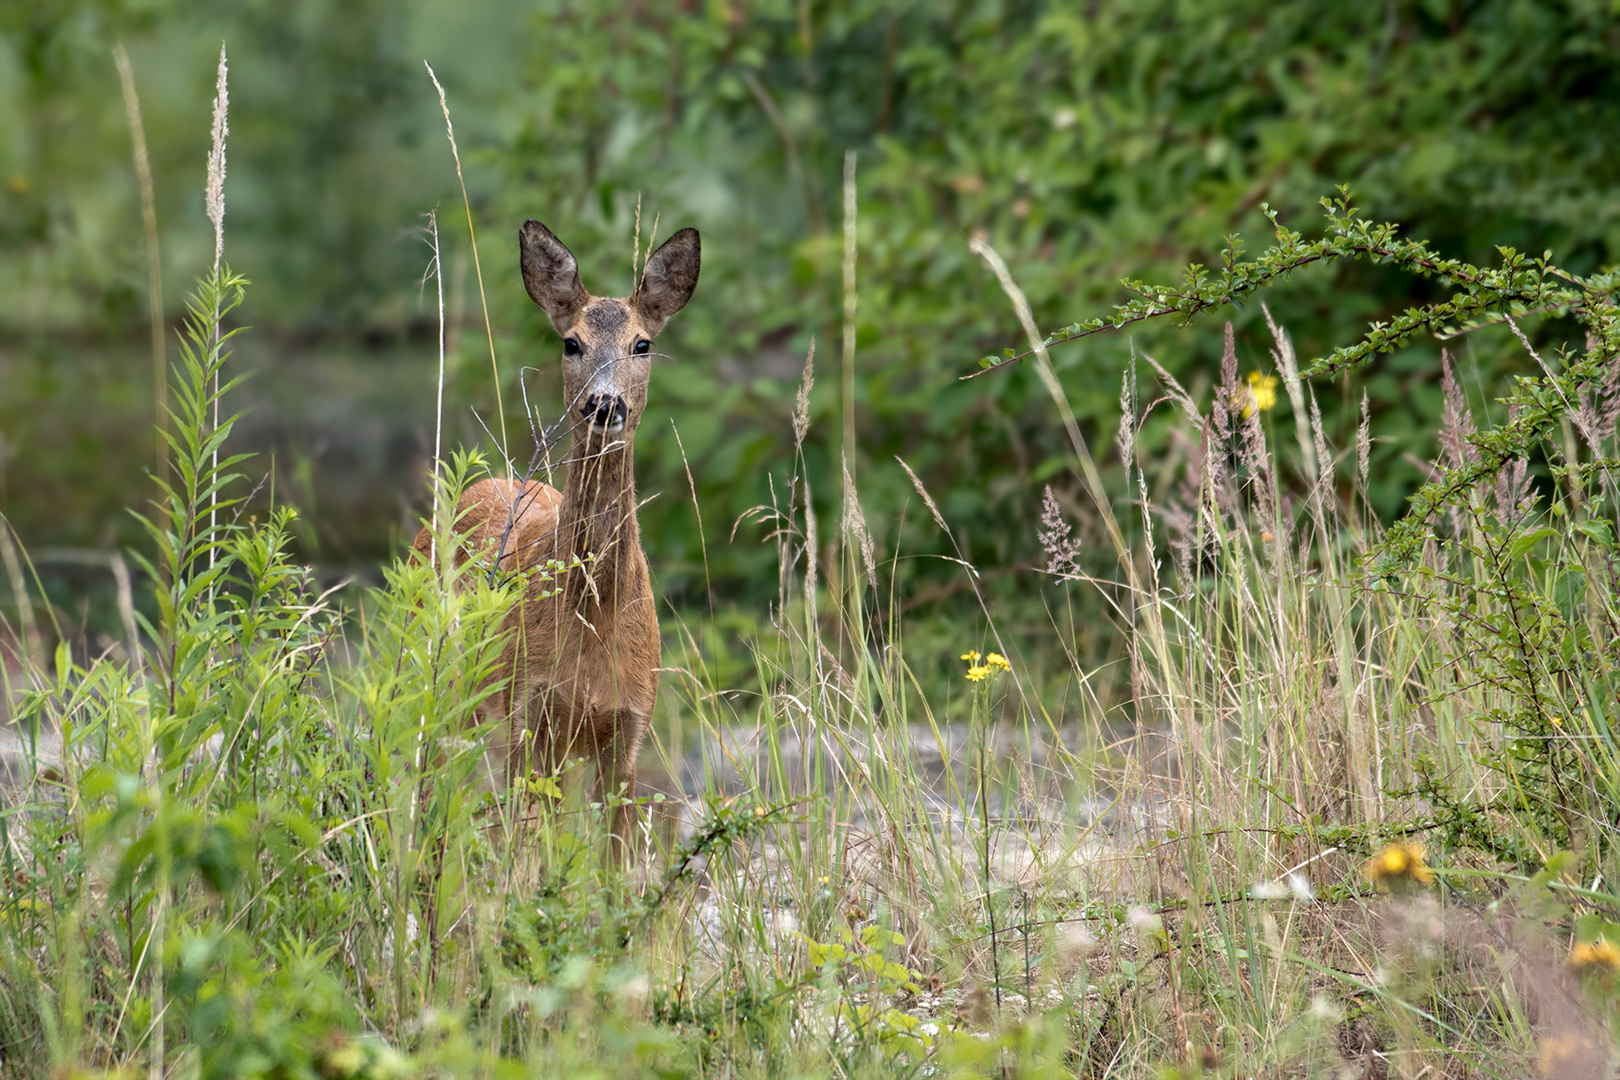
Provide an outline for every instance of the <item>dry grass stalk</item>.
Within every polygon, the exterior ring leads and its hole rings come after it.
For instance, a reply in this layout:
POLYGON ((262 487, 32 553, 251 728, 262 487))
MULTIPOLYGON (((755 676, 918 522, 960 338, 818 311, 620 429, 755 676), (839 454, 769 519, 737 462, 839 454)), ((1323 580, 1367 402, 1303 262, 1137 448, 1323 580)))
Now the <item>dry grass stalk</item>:
POLYGON ((1312 495, 1320 538, 1324 543, 1323 552, 1330 550, 1326 545, 1326 530, 1330 519, 1329 511, 1334 505, 1334 461, 1328 449, 1321 412, 1313 391, 1309 400, 1309 418, 1314 456, 1319 470, 1312 495))
POLYGON ((424 65, 438 94, 464 204, 469 233, 469 245, 472 251, 475 273, 478 284, 490 355, 501 441, 500 450, 509 477, 516 475, 510 455, 500 378, 491 323, 477 246, 475 226, 445 92, 430 64, 424 60, 424 65))
POLYGON ((441 497, 440 480, 442 457, 442 425, 445 373, 446 337, 444 295, 441 254, 435 209, 428 213, 428 225, 433 253, 430 269, 436 281, 438 325, 438 363, 433 461, 431 477, 432 516, 431 523, 433 537, 430 547, 430 565, 436 565, 436 542, 438 534, 439 509, 441 497))
MULTIPOLYGON (((1476 429, 1471 410, 1465 394, 1455 376, 1455 368, 1449 351, 1442 348, 1442 421, 1437 437, 1440 450, 1436 464, 1439 469, 1460 469, 1471 465, 1477 460, 1478 452, 1470 440, 1476 429)), ((1448 512, 1454 536, 1461 536, 1465 529, 1465 520, 1459 508, 1453 503, 1448 512)))
POLYGON ((1370 443, 1370 399, 1365 389, 1362 396, 1356 443, 1359 487, 1364 503, 1369 497, 1370 443))
POLYGON ((1135 385, 1134 354, 1130 369, 1122 374, 1119 400, 1120 408, 1120 422, 1116 432, 1116 448, 1128 479, 1132 471, 1137 419, 1137 405, 1135 385))
POLYGON ((1234 331, 1231 322, 1225 324, 1225 334, 1221 368, 1221 377, 1212 410, 1212 417, 1215 431, 1223 445, 1230 439, 1232 431, 1231 409, 1244 398, 1238 383, 1234 331))
POLYGON ((845 492, 845 529, 857 542, 869 585, 875 589, 877 584, 874 550, 851 470, 850 463, 846 457, 843 463, 843 476, 845 492))
POLYGON ((1080 564, 1081 545, 1078 539, 1071 537, 1072 527, 1065 517, 1049 483, 1044 488, 1040 526, 1037 535, 1047 562, 1045 572, 1063 580, 1077 580, 1084 574, 1080 564))
POLYGON ((640 281, 642 255, 640 243, 642 202, 642 193, 638 190, 634 218, 632 253, 632 270, 631 279, 633 283, 640 281))
POLYGON ((1026 298, 1012 277, 1000 255, 983 239, 975 237, 969 240, 969 248, 986 261, 1011 302, 1033 351, 1038 374, 1058 408, 1076 455, 1081 475, 1098 508, 1106 529, 1134 590, 1137 584, 1131 554, 1112 509, 1112 503, 1080 430, 1068 400, 1052 368, 1044 340, 1037 328, 1026 298))
MULTIPOLYGON (((695 486, 695 481, 678 428, 671 418, 671 426, 682 461, 696 518, 701 551, 705 572, 705 583, 710 580, 708 556, 700 502, 695 486)), ((711 620, 714 614, 713 593, 711 589, 707 591, 709 598, 711 620)))
POLYGON ((18 626, 22 657, 27 672, 37 671, 44 660, 34 620, 32 601, 28 593, 20 559, 12 537, 10 521, 0 516, 0 564, 4 565, 18 615, 18 626))
MULTIPOLYGON (((641 269, 637 271, 633 277, 635 288, 639 288, 646 264, 653 251, 661 218, 661 211, 657 211, 654 216, 653 222, 648 237, 648 242, 640 257, 641 269)), ((637 226, 639 235, 639 219, 637 226)))
POLYGON ((924 502, 937 526, 951 538, 954 545, 954 538, 940 511, 920 479, 905 461, 897 457, 896 460, 908 475, 915 490, 924 502))
POLYGON ((128 54, 120 41, 114 45, 112 51, 120 78, 128 125, 131 133, 134 166, 139 183, 148 274, 149 310, 155 403, 155 468, 157 477, 166 476, 168 471, 168 446, 166 438, 168 411, 167 387, 166 338, 163 310, 162 276, 155 206, 155 194, 138 95, 128 54))
POLYGON ((855 361, 857 295, 856 286, 857 224, 856 155, 855 150, 846 150, 843 174, 843 304, 842 359, 843 450, 846 470, 852 477, 855 467, 855 361))
POLYGON ((1157 591, 1158 578, 1157 559, 1154 550, 1152 504, 1145 471, 1135 460, 1135 451, 1139 435, 1139 426, 1152 406, 1139 417, 1140 403, 1137 392, 1137 380, 1136 351, 1132 345, 1127 371, 1122 375, 1121 402, 1121 426, 1117 437, 1123 463, 1126 469, 1127 489, 1131 472, 1135 472, 1139 510, 1142 520, 1142 534, 1145 551, 1145 561, 1153 590, 1157 591))
MULTIPOLYGON (((806 636, 814 640, 818 632, 819 619, 817 599, 817 580, 818 572, 817 559, 818 533, 810 482, 806 475, 803 479, 803 506, 805 518, 805 544, 804 549, 806 564, 805 570, 804 593, 806 608, 806 636)), ((819 674, 822 661, 819 652, 812 651, 811 662, 819 674)))
POLYGON ((1289 398, 1305 476, 1310 481, 1316 480, 1320 456, 1316 452, 1303 422, 1306 412, 1303 391, 1295 352, 1287 332, 1276 323, 1268 307, 1262 302, 1261 308, 1274 341, 1272 356, 1283 376, 1284 387, 1289 398))
POLYGON ((138 665, 142 663, 141 641, 134 611, 132 584, 127 564, 122 555, 115 551, 108 556, 109 567, 114 577, 117 607, 126 639, 126 647, 132 664, 138 665))
POLYGON ((1448 350, 1441 349, 1442 375, 1441 385, 1443 396, 1442 423, 1438 437, 1441 453, 1439 464, 1447 468, 1461 468, 1477 460, 1477 451, 1468 439, 1476 430, 1467 399, 1456 378, 1453 360, 1448 350))
POLYGON ((815 354, 816 341, 813 335, 810 340, 803 369, 801 384, 796 396, 792 424, 795 437, 795 452, 802 451, 803 443, 809 427, 810 396, 814 381, 813 367, 815 354))

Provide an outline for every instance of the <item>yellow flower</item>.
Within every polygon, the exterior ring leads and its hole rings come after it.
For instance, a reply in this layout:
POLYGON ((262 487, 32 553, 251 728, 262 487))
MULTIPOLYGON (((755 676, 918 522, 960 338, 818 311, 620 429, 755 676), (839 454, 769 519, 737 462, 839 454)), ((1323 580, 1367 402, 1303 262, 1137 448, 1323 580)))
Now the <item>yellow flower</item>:
POLYGON ((960 658, 970 664, 965 676, 968 681, 976 683, 997 675, 1002 671, 1010 670, 1010 664, 1001 654, 991 653, 986 656, 975 650, 963 653, 960 658))
POLYGON ((1549 1035, 1541 1040, 1537 1065, 1539 1074, 1545 1077, 1560 1077, 1574 1075, 1598 1075, 1601 1069, 1595 1064, 1605 1057, 1591 1037, 1580 1031, 1564 1031, 1549 1035))
POLYGON ((1375 884, 1386 885, 1400 884, 1407 885, 1414 883, 1426 885, 1433 882, 1434 876, 1424 860, 1424 849, 1421 844, 1409 841, 1399 841, 1388 846, 1366 864, 1365 873, 1375 884))
POLYGON ((1620 949, 1601 937, 1592 942, 1578 944, 1572 947, 1569 956, 1569 962, 1572 967, 1579 969, 1595 969, 1600 968, 1610 970, 1620 969, 1620 949))
POLYGON ((1246 419, 1256 411, 1270 411, 1277 403, 1277 378, 1254 371, 1247 376, 1247 387, 1240 387, 1234 397, 1233 405, 1241 408, 1241 416, 1246 419))

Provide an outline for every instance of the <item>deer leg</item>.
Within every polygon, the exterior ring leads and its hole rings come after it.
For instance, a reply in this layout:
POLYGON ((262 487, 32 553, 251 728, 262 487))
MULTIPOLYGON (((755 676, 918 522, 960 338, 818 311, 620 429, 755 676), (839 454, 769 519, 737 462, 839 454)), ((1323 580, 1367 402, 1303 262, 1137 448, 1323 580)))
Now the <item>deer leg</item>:
POLYGON ((565 706, 544 687, 532 687, 507 720, 506 779, 508 792, 524 807, 523 818, 555 808, 559 800, 557 795, 546 794, 546 780, 560 781, 562 767, 574 750, 565 706), (541 783, 539 791, 531 790, 528 783, 532 777, 541 783))
POLYGON ((625 709, 613 710, 607 731, 601 732, 595 741, 596 793, 605 806, 611 798, 621 800, 613 810, 611 852, 617 859, 631 861, 637 841, 638 814, 634 801, 636 789, 637 761, 647 722, 647 718, 625 709))
POLYGON ((479 724, 489 726, 482 753, 482 770, 479 779, 481 789, 501 794, 509 788, 515 774, 514 757, 520 753, 517 725, 511 714, 511 692, 509 687, 500 687, 477 710, 476 719, 479 724))

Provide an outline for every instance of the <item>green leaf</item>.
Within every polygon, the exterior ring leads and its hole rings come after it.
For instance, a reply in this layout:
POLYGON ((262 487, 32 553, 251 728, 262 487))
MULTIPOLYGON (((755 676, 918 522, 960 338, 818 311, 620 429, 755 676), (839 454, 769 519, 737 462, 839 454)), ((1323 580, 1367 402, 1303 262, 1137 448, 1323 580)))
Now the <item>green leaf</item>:
POLYGON ((1606 550, 1612 552, 1616 550, 1616 541, 1614 532, 1609 522, 1601 519, 1592 519, 1575 525, 1576 531, 1587 537, 1606 550))
POLYGON ((1556 537, 1560 534, 1558 529, 1551 527, 1543 527, 1517 537, 1509 544, 1508 555, 1509 560, 1517 560, 1522 558, 1543 540, 1556 537))

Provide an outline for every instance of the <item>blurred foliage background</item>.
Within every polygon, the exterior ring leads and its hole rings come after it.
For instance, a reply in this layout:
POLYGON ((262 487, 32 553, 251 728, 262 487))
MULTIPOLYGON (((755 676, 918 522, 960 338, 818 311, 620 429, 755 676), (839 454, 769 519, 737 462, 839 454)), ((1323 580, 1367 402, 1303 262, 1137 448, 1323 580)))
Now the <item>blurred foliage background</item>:
MULTIPOLYGON (((304 552, 327 578, 374 574, 416 528, 432 442, 437 328, 423 214, 439 209, 450 335, 446 446, 490 443, 495 395, 464 211, 426 59, 446 86, 462 152, 515 457, 528 456, 521 395, 554 412, 557 341, 520 286, 514 232, 530 216, 544 220, 574 249, 593 292, 628 292, 634 220, 702 229, 705 265, 695 301, 667 330, 637 453, 645 538, 666 595, 677 604, 700 601, 707 575, 684 463, 689 463, 709 544, 707 577, 723 599, 774 596, 773 552, 731 523, 786 474, 793 447, 789 416, 809 338, 820 342, 808 457, 826 517, 836 515, 843 153, 859 154, 857 477, 877 539, 890 552, 945 551, 893 456, 916 467, 978 563, 1008 569, 1034 562, 1041 487, 1049 482, 1094 540, 1053 409, 1032 371, 1017 368, 962 383, 980 356, 1022 342, 1012 310, 965 240, 978 230, 1006 257, 1045 329, 1104 312, 1122 297, 1121 276, 1172 279, 1240 233, 1253 251, 1270 241, 1261 203, 1310 236, 1319 229, 1318 199, 1347 183, 1368 215, 1396 221, 1449 256, 1493 262, 1492 244, 1544 250, 1579 272, 1614 263, 1620 247, 1620 19, 1611 0, 1130 0, 648 0, 641 2, 334 0, 5 0, 0 3, 0 506, 36 557, 136 541, 126 510, 149 492, 152 402, 141 212, 112 43, 128 45, 151 147, 168 319, 212 254, 202 196, 215 62, 223 39, 232 65, 226 261, 253 280, 243 315, 240 449, 262 451, 263 494, 301 510, 304 552)), ((1438 343, 1423 342, 1340 385, 1315 387, 1330 424, 1349 437, 1365 389, 1375 415, 1374 501, 1394 516, 1430 454, 1440 408, 1438 343)), ((1111 442, 1131 348, 1150 353, 1206 401, 1221 351, 1218 323, 1092 338, 1054 351, 1059 374, 1097 452, 1111 442)), ((1440 287, 1377 267, 1303 271, 1266 298, 1306 360, 1440 287)), ((1522 357, 1505 334, 1480 333, 1456 345, 1471 394, 1483 404, 1522 357)), ((1235 316, 1244 370, 1272 367, 1258 306, 1235 316)), ((1142 437, 1171 473, 1174 420, 1162 409, 1142 437)), ((895 571, 917 597, 931 595, 915 577, 950 572, 933 560, 900 560, 895 571)), ((85 587, 62 562, 47 582, 64 607, 85 587)), ((1532 331, 1552 343, 1568 328, 1550 321, 1532 331)))

